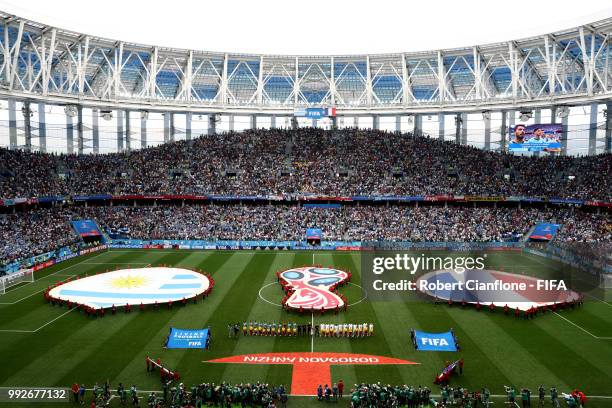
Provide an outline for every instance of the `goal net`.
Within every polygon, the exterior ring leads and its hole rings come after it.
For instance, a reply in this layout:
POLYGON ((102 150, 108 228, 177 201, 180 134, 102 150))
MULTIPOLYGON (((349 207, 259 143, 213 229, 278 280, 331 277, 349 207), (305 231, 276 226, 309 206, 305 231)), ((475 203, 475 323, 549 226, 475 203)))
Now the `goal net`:
POLYGON ((11 273, 5 276, 0 277, 0 295, 5 294, 7 289, 14 286, 18 285, 24 282, 34 282, 34 274, 32 269, 23 269, 18 271, 11 273))
POLYGON ((602 274, 601 283, 600 287, 604 289, 612 289, 612 274, 602 274))

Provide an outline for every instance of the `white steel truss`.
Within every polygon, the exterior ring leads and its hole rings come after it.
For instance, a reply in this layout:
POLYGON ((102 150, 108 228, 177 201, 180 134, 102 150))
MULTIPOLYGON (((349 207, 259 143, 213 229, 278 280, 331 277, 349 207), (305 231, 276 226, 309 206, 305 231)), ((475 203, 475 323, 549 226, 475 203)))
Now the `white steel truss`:
POLYGON ((377 55, 294 56, 255 55, 172 49, 128 43, 71 32, 0 12, 0 94, 24 100, 52 100, 56 103, 117 107, 127 105, 132 109, 160 106, 170 110, 232 111, 257 112, 289 111, 297 107, 318 106, 334 106, 344 112, 456 111, 531 106, 544 103, 563 105, 585 103, 595 100, 609 100, 612 94, 611 19, 537 37, 472 47, 424 52, 377 55))

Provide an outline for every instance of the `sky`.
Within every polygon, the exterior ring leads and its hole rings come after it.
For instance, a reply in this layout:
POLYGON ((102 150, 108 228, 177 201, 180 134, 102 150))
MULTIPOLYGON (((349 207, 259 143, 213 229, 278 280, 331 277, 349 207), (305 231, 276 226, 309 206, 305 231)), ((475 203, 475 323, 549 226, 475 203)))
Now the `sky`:
POLYGON ((189 0, 160 1, 156 0, 0 0, 0 10, 57 27, 97 36, 143 44, 211 51, 298 55, 303 54, 329 55, 334 54, 388 53, 461 47, 523 38, 573 27, 612 16, 612 5, 609 0, 570 1, 566 0, 538 0, 527 2, 468 0, 443 1, 439 0, 376 0, 372 1, 352 0, 227 0, 223 1, 189 0))

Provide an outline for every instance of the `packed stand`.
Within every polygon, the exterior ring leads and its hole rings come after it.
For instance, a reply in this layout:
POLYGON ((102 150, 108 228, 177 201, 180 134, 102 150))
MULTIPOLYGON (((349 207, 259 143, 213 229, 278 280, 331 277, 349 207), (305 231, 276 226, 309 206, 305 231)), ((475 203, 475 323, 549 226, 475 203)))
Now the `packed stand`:
POLYGON ((523 195, 612 201, 612 185, 608 176, 612 171, 612 154, 587 157, 526 157, 489 151, 428 138, 413 138, 408 135, 369 130, 347 129, 332 131, 308 128, 293 130, 251 130, 240 133, 205 135, 191 141, 179 141, 130 152, 96 155, 55 155, 0 149, 0 198, 35 197, 50 195, 99 194, 168 194, 271 195, 322 194, 336 196, 369 195, 523 195))
POLYGON ((0 214, 0 266, 15 260, 45 253, 60 247, 68 246, 81 241, 72 229, 69 223, 71 214, 64 209, 38 209, 32 211, 7 214, 0 214))
POLYGON ((64 210, 72 213, 69 217, 93 218, 104 228, 111 228, 129 230, 129 237, 135 239, 270 240, 303 240, 307 228, 322 228, 324 240, 365 241, 390 241, 481 242, 500 241, 524 234, 537 220, 557 217, 560 215, 532 208, 525 209, 491 208, 445 207, 353 206, 334 209, 279 205, 237 206, 204 205, 200 206, 156 206, 138 207, 126 206, 78 208, 74 207, 64 210))
POLYGON ((0 265, 28 256, 32 256, 80 241, 69 224, 70 220, 95 219, 105 231, 122 231, 123 237, 135 239, 226 240, 304 240, 305 229, 313 227, 322 228, 324 240, 353 241, 469 242, 485 242, 514 240, 524 235, 537 222, 544 221, 564 224, 557 242, 591 242, 596 239, 602 245, 608 245, 612 240, 612 222, 608 213, 598 215, 570 209, 545 210, 532 207, 523 208, 442 206, 344 206, 338 209, 317 208, 283 205, 195 205, 189 206, 167 205, 137 207, 125 206, 82 207, 65 205, 51 208, 42 208, 11 214, 0 214, 0 265), (569 232, 564 232, 566 224, 569 232))

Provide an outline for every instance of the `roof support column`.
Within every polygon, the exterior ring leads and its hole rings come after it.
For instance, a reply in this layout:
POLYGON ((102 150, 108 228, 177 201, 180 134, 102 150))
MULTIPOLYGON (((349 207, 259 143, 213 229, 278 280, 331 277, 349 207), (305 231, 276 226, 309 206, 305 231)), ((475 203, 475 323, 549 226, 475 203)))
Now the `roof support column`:
POLYGON ((74 132, 73 117, 70 115, 66 114, 66 140, 67 146, 66 144, 67 153, 69 154, 73 154, 74 152, 74 132))
POLYGON ((491 117, 490 112, 486 112, 483 116, 484 128, 484 149, 488 151, 491 150, 491 117))
POLYGON ((8 104, 9 126, 9 149, 17 149, 17 131, 16 108, 16 102, 14 98, 8 98, 8 104))
POLYGON ((118 109, 116 113, 117 115, 117 152, 122 152, 124 149, 124 111, 119 109, 118 109))
POLYGON ((440 141, 444 141, 445 137, 445 114, 443 113, 438 113, 438 138, 440 141))
POLYGON ((141 149, 145 149, 147 146, 147 119, 148 115, 144 114, 141 114, 140 129, 140 133, 141 149))
POLYGON ((25 145, 26 152, 32 150, 31 140, 32 136, 31 131, 31 109, 30 102, 26 100, 23 103, 22 113, 24 118, 25 145))
POLYGON ((465 112, 461 114, 461 119, 460 123, 461 127, 461 144, 463 145, 467 145, 468 143, 468 129, 467 122, 468 116, 465 112))
POLYGON ((596 155, 597 135, 597 123, 598 103, 592 103, 590 106, 590 119, 589 134, 588 155, 596 155))
POLYGON ((46 132, 46 119, 45 104, 41 102, 38 105, 38 126, 39 148, 39 152, 46 153, 46 141, 47 137, 46 132))
MULTIPOLYGON (((507 122, 508 116, 508 112, 504 111, 501 111, 502 116, 501 121, 501 126, 500 133, 501 131, 500 148, 501 152, 505 152, 506 148, 506 141, 508 137, 508 126, 507 122)), ((514 114, 512 111, 512 116, 513 118, 514 114)))
POLYGON ((208 114, 208 135, 212 135, 216 134, 216 114, 212 113, 210 114, 208 114))
POLYGON ((174 117, 174 113, 172 112, 165 112, 163 116, 164 116, 164 138, 165 142, 172 142, 175 140, 174 117))
POLYGON ((93 152, 96 154, 100 153, 99 152, 99 114, 98 110, 92 110, 92 138, 93 152))
POLYGON ((77 105, 77 153, 79 154, 83 154, 84 147, 83 132, 83 109, 81 105, 77 105))
POLYGON ((423 115, 421 114, 415 114, 414 117, 414 137, 418 137, 422 136, 422 123, 423 115))
POLYGON ((125 116, 125 148, 127 152, 131 152, 131 128, 130 111, 126 109, 124 114, 125 116))
POLYGON ((185 136, 187 141, 191 140, 192 134, 192 114, 191 112, 187 112, 186 115, 186 121, 185 136))

